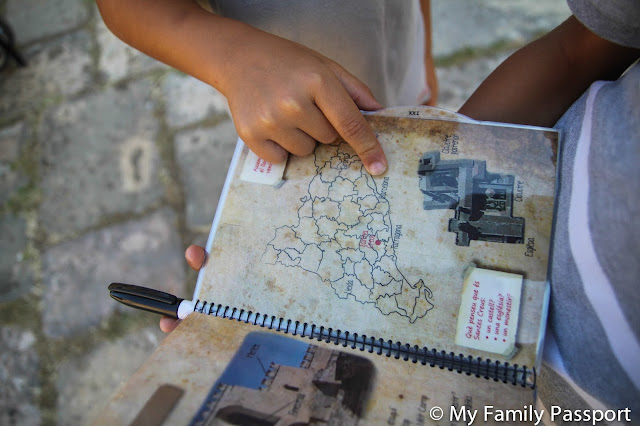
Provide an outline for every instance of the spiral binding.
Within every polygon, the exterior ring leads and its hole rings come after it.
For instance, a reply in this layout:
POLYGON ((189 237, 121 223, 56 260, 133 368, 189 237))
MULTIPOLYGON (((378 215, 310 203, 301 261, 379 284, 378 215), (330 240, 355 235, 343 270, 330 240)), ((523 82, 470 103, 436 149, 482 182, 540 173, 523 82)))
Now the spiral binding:
POLYGON ((197 300, 193 312, 197 312, 247 323, 281 332, 335 344, 385 356, 430 366, 484 378, 534 389, 536 385, 536 374, 535 369, 488 359, 476 358, 459 354, 405 344, 345 331, 285 319, 245 310, 205 301, 197 300))

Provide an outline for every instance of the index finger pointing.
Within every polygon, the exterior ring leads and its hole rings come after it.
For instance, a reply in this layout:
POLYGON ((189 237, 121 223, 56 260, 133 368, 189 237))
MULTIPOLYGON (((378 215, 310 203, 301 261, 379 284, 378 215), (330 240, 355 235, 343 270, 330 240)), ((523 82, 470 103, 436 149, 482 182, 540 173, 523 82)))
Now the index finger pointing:
POLYGON ((373 131, 364 118, 353 101, 337 79, 335 79, 319 90, 316 95, 315 102, 318 107, 340 135, 355 151, 359 156, 368 172, 373 175, 378 175, 384 173, 387 167, 387 161, 384 152, 373 131))

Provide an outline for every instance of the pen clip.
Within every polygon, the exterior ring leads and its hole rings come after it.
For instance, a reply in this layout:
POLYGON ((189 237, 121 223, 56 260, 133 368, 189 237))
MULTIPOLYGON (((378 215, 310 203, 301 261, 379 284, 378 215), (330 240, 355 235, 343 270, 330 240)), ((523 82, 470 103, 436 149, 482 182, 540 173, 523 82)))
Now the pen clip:
POLYGON ((183 299, 177 297, 168 293, 144 287, 129 284, 119 283, 111 283, 108 288, 110 292, 110 296, 117 301, 131 307, 175 318, 178 318, 178 309, 183 299))

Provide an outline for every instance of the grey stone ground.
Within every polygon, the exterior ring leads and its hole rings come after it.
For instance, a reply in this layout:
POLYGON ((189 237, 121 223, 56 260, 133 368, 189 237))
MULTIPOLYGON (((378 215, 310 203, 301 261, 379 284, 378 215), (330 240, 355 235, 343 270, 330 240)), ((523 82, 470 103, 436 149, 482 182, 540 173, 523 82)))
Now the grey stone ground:
MULTIPOLYGON (((0 14, 12 24, 18 43, 29 64, 27 68, 10 67, 0 73, 0 349, 0 425, 60 424, 69 425, 90 423, 112 392, 139 366, 163 338, 154 315, 121 308, 107 296, 107 283, 122 280, 147 285, 188 297, 194 288, 195 276, 184 264, 183 251, 192 242, 204 243, 236 138, 224 98, 215 90, 127 47, 107 31, 93 3, 85 0, 0 0, 0 14)), ((518 47, 560 23, 569 13, 564 3, 553 0, 433 1, 434 49, 438 67, 440 106, 456 110, 490 71, 518 47)))

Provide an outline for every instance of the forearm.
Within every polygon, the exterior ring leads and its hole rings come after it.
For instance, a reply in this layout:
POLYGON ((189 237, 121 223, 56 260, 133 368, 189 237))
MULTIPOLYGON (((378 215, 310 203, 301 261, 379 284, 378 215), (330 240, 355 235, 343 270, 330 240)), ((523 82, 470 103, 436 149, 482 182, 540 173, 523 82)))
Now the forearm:
POLYGON ((189 0, 98 0, 97 4, 106 25, 115 35, 126 43, 154 58, 201 80, 223 91, 225 86, 226 77, 233 74, 228 68, 233 56, 242 50, 239 46, 247 32, 260 31, 241 23, 207 12, 194 2, 189 0))
POLYGON ((589 86, 593 81, 605 79, 616 79, 637 56, 639 51, 617 45, 600 38, 584 27, 573 16, 545 36, 521 49, 510 57, 487 78, 462 107, 459 112, 476 119, 483 120, 545 126, 553 126, 562 115, 589 86))

